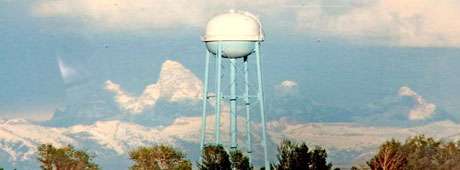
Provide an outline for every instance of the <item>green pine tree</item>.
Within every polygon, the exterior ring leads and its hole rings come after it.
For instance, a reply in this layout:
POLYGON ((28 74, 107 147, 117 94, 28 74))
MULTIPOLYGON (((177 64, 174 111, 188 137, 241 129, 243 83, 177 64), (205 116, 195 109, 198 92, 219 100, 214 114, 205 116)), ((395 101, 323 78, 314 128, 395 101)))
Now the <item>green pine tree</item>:
POLYGON ((279 152, 277 156, 278 160, 277 164, 273 165, 274 169, 281 170, 290 170, 294 169, 299 170, 329 170, 332 168, 332 164, 327 162, 326 157, 327 159, 327 154, 325 150, 319 147, 317 147, 313 150, 310 151, 308 147, 305 143, 298 144, 294 142, 287 140, 283 140, 278 148, 278 152, 279 152))

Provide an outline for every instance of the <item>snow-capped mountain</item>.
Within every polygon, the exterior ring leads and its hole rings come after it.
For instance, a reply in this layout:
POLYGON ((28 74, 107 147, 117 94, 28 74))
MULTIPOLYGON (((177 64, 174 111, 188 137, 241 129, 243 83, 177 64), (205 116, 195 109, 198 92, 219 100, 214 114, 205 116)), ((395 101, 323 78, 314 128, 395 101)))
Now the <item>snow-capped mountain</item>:
MULTIPOLYGON (((201 121, 201 117, 183 117, 175 119, 169 126, 148 127, 133 123, 125 122, 116 120, 108 121, 98 121, 93 124, 87 125, 78 125, 62 128, 48 127, 35 124, 24 120, 5 120, 0 123, 0 155, 1 165, 11 165, 6 168, 35 169, 39 168, 35 153, 38 144, 50 143, 57 146, 64 146, 70 144, 79 148, 83 148, 96 154, 98 163, 107 168, 126 169, 129 164, 127 154, 129 150, 139 146, 146 146, 159 143, 165 143, 170 144, 188 151, 192 159, 196 161, 199 145, 199 140, 201 121), (125 163, 119 166, 120 161, 125 163)), ((212 129, 216 128, 213 125, 214 116, 210 115, 207 119, 208 124, 207 139, 210 142, 214 141, 212 129)), ((224 143, 229 143, 230 139, 229 131, 226 127, 230 126, 228 122, 224 121, 221 128, 224 143)), ((260 131, 256 130, 252 135, 254 136, 254 141, 260 143, 260 131)), ((240 133, 244 134, 244 119, 239 117, 240 133)), ((245 138, 243 134, 239 139, 239 143, 243 145, 245 138)), ((222 119, 229 119, 228 113, 222 114, 222 119)), ((257 129, 258 125, 254 125, 253 129, 257 129)), ((260 146, 255 145, 256 148, 260 146)), ((262 153, 255 153, 259 155, 262 153)))
MULTIPOLYGON (((167 143, 183 149, 187 152, 192 160, 197 160, 199 143, 200 117, 184 117, 176 119, 172 124, 167 126, 147 127, 138 124, 120 121, 99 121, 90 125, 77 125, 64 128, 58 128, 42 126, 23 120, 4 120, 0 124, 0 163, 7 168, 32 169, 38 169, 39 166, 35 156, 35 150, 38 145, 44 143, 51 143, 57 146, 63 146, 69 144, 85 149, 96 154, 96 162, 108 169, 126 169, 130 164, 127 153, 132 148, 160 143, 167 143)), ((383 127, 375 127, 352 123, 293 123, 286 120, 270 121, 268 127, 271 153, 275 153, 275 147, 274 143, 278 143, 284 138, 307 142, 311 145, 319 145, 328 149, 333 162, 344 164, 349 164, 356 159, 355 156, 370 154, 384 141, 393 138, 401 140, 409 136, 420 134, 451 140, 460 140, 459 125, 449 121, 436 122, 423 126, 407 128, 383 127), (335 156, 343 152, 355 153, 339 159, 335 156)), ((239 118, 239 130, 241 135, 238 141, 244 151, 244 118, 239 118)), ((214 116, 208 116, 208 126, 207 137, 210 142, 214 141, 212 132, 214 116)), ((224 144, 229 142, 228 122, 224 121, 222 127, 224 144)), ((253 132, 255 148, 260 148, 260 131, 253 132)), ((255 158, 260 160, 261 154, 256 152, 255 158)), ((228 118, 228 114, 223 114, 223 119, 228 118)), ((253 129, 258 129, 259 124, 255 124, 253 129)))
POLYGON ((58 146, 62 146, 62 144, 76 144, 75 140, 64 135, 63 134, 66 129, 59 128, 55 128, 45 127, 33 124, 25 120, 21 119, 14 120, 5 120, 1 121, 0 127, 1 145, 2 150, 6 152, 10 157, 7 159, 1 159, 4 160, 8 160, 13 162, 18 161, 29 159, 33 157, 34 153, 30 148, 34 147, 40 143, 50 143, 54 144, 58 146), (18 149, 21 152, 17 152, 18 149))
POLYGON ((153 108, 161 96, 161 98, 169 102, 185 102, 183 101, 195 102, 201 99, 202 89, 201 80, 196 77, 193 73, 178 62, 167 60, 162 65, 158 82, 147 86, 146 87, 141 95, 137 97, 131 95, 123 89, 120 85, 109 80, 106 81, 105 85, 105 89, 110 92, 114 93, 114 99, 116 103, 125 113, 132 114, 141 114, 144 110, 153 108))
POLYGON ((268 116, 273 120, 284 118, 294 122, 304 123, 305 122, 349 122, 387 126, 389 125, 403 127, 417 126, 432 123, 430 122, 449 120, 456 122, 458 121, 453 114, 446 111, 442 106, 438 106, 426 99, 420 94, 417 93, 407 86, 402 86, 392 94, 387 96, 382 97, 382 99, 365 104, 359 107, 353 107, 343 108, 319 103, 305 95, 298 93, 297 84, 288 80, 280 83, 275 89, 275 93, 266 100, 269 114, 268 116))
POLYGON ((37 145, 46 143, 50 143, 57 146, 64 146, 70 144, 79 148, 83 148, 98 155, 97 159, 104 167, 111 167, 114 163, 109 161, 124 155, 124 159, 117 160, 127 162, 127 151, 132 148, 139 146, 149 145, 157 143, 166 143, 176 145, 177 138, 162 131, 161 129, 144 127, 140 125, 118 121, 103 121, 97 122, 91 125, 77 125, 65 128, 58 128, 36 125, 30 122, 21 120, 10 120, 4 121, 0 124, 0 158, 2 166, 9 165, 5 168, 10 168, 15 167, 21 169, 37 169, 39 168, 35 153, 37 145))
MULTIPOLYGON (((161 66, 157 82, 146 85, 140 94, 128 91, 118 82, 110 80, 98 81, 93 81, 72 86, 67 89, 69 96, 64 107, 57 110, 48 124, 55 126, 65 126, 81 124, 90 124, 102 120, 124 120, 150 126, 154 126, 159 124, 166 125, 172 122, 175 118, 185 116, 196 116, 200 114, 201 110, 202 81, 190 70, 180 63, 172 60, 166 60, 161 66)), ((277 120, 284 117, 293 121, 304 122, 371 122, 383 125, 418 125, 441 120, 455 120, 451 115, 443 110, 442 106, 436 106, 408 87, 402 86, 400 90, 389 96, 385 96, 381 101, 375 101, 359 108, 342 108, 319 103, 300 92, 298 83, 292 80, 286 80, 274 87, 274 93, 267 93, 266 103, 269 120, 277 120)))
POLYGON ((145 86, 143 92, 137 95, 124 89, 121 85, 116 82, 111 80, 99 81, 90 81, 72 86, 67 89, 68 96, 66 100, 66 105, 56 111, 52 119, 44 124, 56 126, 65 126, 81 124, 87 124, 102 120, 126 120, 139 123, 146 125, 158 125, 158 123, 169 123, 176 117, 180 116, 198 114, 199 112, 199 103, 202 93, 202 81, 194 74, 180 63, 175 61, 167 60, 162 65, 157 82, 145 86))

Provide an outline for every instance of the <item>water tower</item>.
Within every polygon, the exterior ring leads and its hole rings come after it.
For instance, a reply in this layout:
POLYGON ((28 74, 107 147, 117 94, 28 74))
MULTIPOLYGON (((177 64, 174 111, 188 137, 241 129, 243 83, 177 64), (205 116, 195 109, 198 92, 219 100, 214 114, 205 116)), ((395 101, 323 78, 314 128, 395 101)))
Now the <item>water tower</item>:
POLYGON ((221 104, 222 100, 227 100, 230 105, 230 121, 231 149, 235 149, 238 147, 237 138, 237 101, 243 101, 245 109, 247 135, 246 150, 250 159, 252 151, 251 140, 251 105, 257 105, 260 116, 262 131, 262 144, 264 152, 265 167, 269 167, 267 148, 266 131, 264 107, 264 102, 261 65, 260 44, 264 39, 261 24, 257 17, 247 12, 242 12, 231 11, 216 16, 209 21, 206 28, 205 34, 202 39, 206 46, 205 73, 202 120, 200 149, 202 149, 206 141, 205 137, 206 129, 206 122, 207 106, 211 98, 215 98, 215 111, 216 115, 215 120, 215 144, 221 144, 220 124, 221 108, 221 104), (250 94, 249 85, 249 74, 248 63, 250 59, 255 59, 257 88, 255 95, 250 94), (210 57, 213 57, 215 62, 215 95, 209 95, 208 87, 209 83, 210 57), (244 87, 242 94, 237 94, 237 88, 240 88, 237 83, 237 77, 242 77, 243 83, 241 83, 244 87), (226 65, 229 69, 229 75, 223 76, 222 68, 224 65, 223 60, 228 60, 226 65), (222 87, 229 87, 229 94, 223 94, 222 87), (242 72, 237 72, 237 65, 243 65, 242 72), (223 85, 222 78, 228 78, 228 84, 223 85), (256 55, 253 57, 249 56, 256 55))

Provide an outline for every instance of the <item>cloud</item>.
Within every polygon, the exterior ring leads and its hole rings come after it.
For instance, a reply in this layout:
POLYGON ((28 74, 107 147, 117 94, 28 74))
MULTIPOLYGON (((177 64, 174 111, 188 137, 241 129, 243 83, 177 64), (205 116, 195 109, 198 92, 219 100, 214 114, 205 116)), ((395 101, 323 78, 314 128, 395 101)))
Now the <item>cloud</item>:
POLYGON ((78 19, 99 29, 108 30, 133 30, 157 28, 168 28, 172 26, 183 25, 196 25, 200 23, 205 19, 204 15, 206 10, 206 5, 204 0, 193 1, 183 0, 177 0, 173 1, 167 0, 138 0, 134 1, 124 0, 57 0, 55 1, 43 1, 37 4, 34 8, 35 14, 45 17, 69 17, 73 19, 78 19))
POLYGON ((292 95, 298 92, 298 83, 296 81, 292 80, 285 80, 278 84, 279 85, 275 86, 275 90, 278 96, 279 95, 283 96, 286 95, 292 95))
POLYGON ((267 20, 282 20, 284 24, 291 25, 298 31, 324 37, 337 37, 355 41, 366 40, 383 44, 399 46, 420 47, 460 47, 460 37, 460 3, 455 0, 434 1, 430 0, 377 0, 373 1, 359 0, 346 2, 340 1, 325 1, 315 0, 306 2, 294 0, 277 0, 255 1, 248 3, 244 0, 199 0, 195 1, 179 0, 174 1, 164 0, 138 0, 134 1, 124 0, 61 0, 49 1, 45 0, 37 3, 32 9, 35 14, 42 17, 64 17, 66 21, 77 21, 85 25, 92 26, 93 30, 106 31, 121 30, 136 31, 162 29, 168 29, 172 27, 183 26, 204 27, 209 18, 228 9, 245 9, 262 16, 267 20))
POLYGON ((393 45, 420 47, 434 46, 435 47, 460 47, 460 41, 460 9, 460 2, 453 0, 436 1, 428 0, 378 0, 373 2, 365 1, 356 1, 351 7, 345 6, 340 10, 326 10, 327 8, 322 5, 320 1, 313 1, 310 8, 301 8, 301 10, 297 10, 297 21, 300 31, 308 31, 319 32, 323 35, 330 35, 354 40, 365 39, 387 43, 393 45))
POLYGON ((61 76, 66 83, 70 82, 72 77, 76 76, 77 75, 77 71, 71 67, 65 64, 61 57, 58 57, 57 59, 58 63, 59 71, 60 69, 61 76))
POLYGON ((411 97, 415 100, 415 104, 413 108, 410 111, 408 115, 410 120, 423 120, 429 118, 434 114, 435 114, 436 106, 435 104, 427 102, 424 98, 408 87, 406 86, 402 86, 399 90, 399 96, 402 96, 411 97))
POLYGON ((131 31, 139 31, 161 29, 169 29, 172 27, 183 26, 204 27, 208 19, 214 15, 221 13, 230 9, 243 9, 257 12, 259 14, 266 14, 277 15, 281 5, 285 1, 275 0, 267 0, 253 1, 249 3, 245 0, 219 0, 215 1, 207 0, 197 0, 193 1, 187 0, 137 0, 133 1, 127 0, 44 0, 35 4, 32 10, 36 16, 45 17, 61 17, 68 21, 75 21, 80 22, 84 25, 88 25, 95 30, 102 31, 112 31, 116 30, 131 31))
POLYGON ((178 62, 167 60, 162 65, 159 79, 156 83, 146 86, 143 92, 140 96, 136 97, 133 96, 121 88, 119 84, 114 83, 110 80, 106 81, 105 86, 106 90, 115 94, 114 99, 121 109, 131 114, 139 114, 148 108, 153 108, 160 97, 171 102, 194 101, 201 100, 202 86, 201 80, 196 77, 193 73, 178 62))
POLYGON ((286 80, 280 83, 280 87, 288 89, 296 88, 298 84, 297 83, 296 81, 290 80, 286 80))

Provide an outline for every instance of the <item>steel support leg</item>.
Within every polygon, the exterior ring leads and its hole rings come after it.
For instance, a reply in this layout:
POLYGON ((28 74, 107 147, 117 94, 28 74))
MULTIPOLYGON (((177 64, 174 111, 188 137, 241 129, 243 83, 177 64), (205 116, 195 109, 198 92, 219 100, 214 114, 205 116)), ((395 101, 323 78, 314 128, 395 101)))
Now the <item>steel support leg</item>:
POLYGON ((215 125, 216 123, 215 130, 215 137, 216 143, 217 145, 221 144, 220 137, 220 130, 221 124, 220 126, 221 121, 221 117, 220 119, 221 113, 221 104, 222 94, 221 90, 222 62, 222 51, 223 49, 222 44, 223 43, 219 42, 218 47, 218 49, 216 57, 216 67, 217 71, 216 78, 216 101, 215 112, 216 116, 215 125))
POLYGON ((202 110, 201 129, 201 133, 200 150, 202 150, 204 146, 205 142, 206 130, 206 125, 207 121, 206 115, 207 111, 208 95, 208 87, 209 71, 210 53, 207 49, 206 51, 205 67, 204 84, 202 98, 203 102, 202 106, 203 112, 202 110))
POLYGON ((238 134, 237 125, 237 108, 236 85, 236 59, 230 59, 230 103, 231 129, 231 147, 234 151, 237 147, 237 132, 238 134))
POLYGON ((251 124, 250 117, 250 110, 249 91, 249 83, 248 64, 248 58, 246 57, 243 62, 244 66, 244 76, 245 92, 244 96, 246 113, 246 123, 247 141, 246 146, 247 151, 247 155, 249 159, 250 162, 252 162, 252 154, 251 135, 251 127, 250 122, 251 124))
POLYGON ((258 91, 258 97, 260 108, 260 112, 262 128, 262 144, 264 151, 264 159, 265 169, 269 169, 270 165, 268 159, 267 143, 266 130, 265 118, 264 105, 263 85, 262 83, 263 81, 261 64, 260 49, 260 44, 259 42, 255 42, 256 64, 257 66, 258 91))

